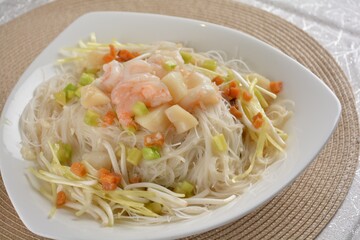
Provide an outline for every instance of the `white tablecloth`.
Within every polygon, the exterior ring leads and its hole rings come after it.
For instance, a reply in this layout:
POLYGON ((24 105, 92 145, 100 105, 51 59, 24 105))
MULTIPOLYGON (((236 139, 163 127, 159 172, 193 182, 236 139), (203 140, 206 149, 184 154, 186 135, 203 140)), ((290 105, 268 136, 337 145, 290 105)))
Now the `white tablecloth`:
MULTIPOLYGON (((334 58, 340 66, 346 75, 353 89, 356 100, 357 112, 360 113, 360 0, 319 0, 315 1, 311 0, 270 0, 266 1, 252 0, 237 0, 237 1, 251 5, 272 13, 279 16, 295 25, 306 32, 319 42, 334 58)), ((349 192, 345 200, 334 217, 318 237, 319 240, 335 240, 349 239, 356 240, 360 239, 360 166, 358 166, 355 177, 349 192)), ((34 8, 52 1, 53 0, 0 0, 0 24, 5 23, 34 8)))

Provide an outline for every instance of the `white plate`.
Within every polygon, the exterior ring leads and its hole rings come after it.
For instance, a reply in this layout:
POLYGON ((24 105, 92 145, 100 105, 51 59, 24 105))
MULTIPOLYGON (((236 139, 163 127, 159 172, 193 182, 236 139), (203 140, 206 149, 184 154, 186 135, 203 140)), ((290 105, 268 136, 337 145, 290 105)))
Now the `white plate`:
POLYGON ((282 189, 293 181, 313 160, 329 138, 336 126, 341 110, 340 102, 327 86, 311 72, 295 61, 278 50, 242 32, 205 22, 159 15, 119 12, 97 12, 87 14, 79 18, 60 34, 35 60, 23 74, 7 100, 1 117, 0 132, 0 161, 3 180, 11 200, 24 224, 33 232, 42 236, 59 239, 110 239, 114 238, 131 239, 162 239, 177 238, 207 231, 240 218, 271 199, 282 189), (241 57, 254 70, 272 79, 284 81, 284 96, 295 102, 294 116, 289 123, 288 157, 285 162, 272 166, 266 176, 249 191, 229 204, 207 215, 198 217, 189 221, 152 226, 125 226, 120 224, 113 227, 101 227, 96 221, 77 218, 65 210, 59 210, 52 219, 47 218, 51 205, 41 196, 31 188, 24 174, 29 163, 20 156, 20 138, 18 126, 19 118, 27 102, 31 99, 33 91, 43 78, 43 73, 47 78, 53 73, 51 66, 41 67, 55 62, 59 49, 68 46, 74 46, 79 40, 88 38, 91 32, 96 32, 99 41, 105 42, 115 38, 122 42, 150 43, 159 40, 182 42, 198 51, 215 50, 224 50, 230 58, 241 57))

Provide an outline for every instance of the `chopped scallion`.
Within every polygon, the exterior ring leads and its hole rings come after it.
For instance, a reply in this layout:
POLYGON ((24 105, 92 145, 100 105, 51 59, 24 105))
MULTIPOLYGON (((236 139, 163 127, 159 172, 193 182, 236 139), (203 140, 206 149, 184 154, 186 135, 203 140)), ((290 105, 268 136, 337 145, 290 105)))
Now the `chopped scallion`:
POLYGON ((163 65, 164 69, 168 71, 174 70, 175 69, 177 65, 175 61, 171 60, 167 60, 163 65))
POLYGON ((54 144, 54 150, 57 157, 61 164, 64 165, 69 163, 71 159, 72 153, 72 148, 70 144, 67 144, 60 141, 54 144))
POLYGON ((202 67, 212 71, 215 71, 217 67, 217 62, 215 60, 211 59, 208 59, 204 61, 201 66, 202 67))
POLYGON ((144 159, 148 160, 152 160, 160 158, 161 156, 159 152, 156 148, 152 147, 144 147, 142 150, 142 154, 144 158, 144 159))
POLYGON ((146 203, 145 206, 147 208, 153 212, 157 214, 161 214, 162 212, 162 205, 160 203, 154 202, 149 202, 151 203, 146 203))
POLYGON ((192 57, 191 53, 183 51, 180 51, 180 53, 183 59, 185 64, 190 63, 192 59, 192 57))
POLYGON ((174 188, 174 192, 179 193, 185 194, 186 197, 190 197, 194 195, 194 185, 189 182, 185 180, 186 181, 184 181, 177 183, 176 187, 174 188))
POLYGON ((87 110, 84 117, 84 122, 88 125, 93 126, 97 126, 99 122, 100 116, 99 114, 91 110, 87 110))
POLYGON ((144 102, 138 101, 133 105, 132 109, 132 113, 133 111, 134 115, 138 117, 143 116, 149 113, 149 111, 145 104, 143 103, 144 102))
POLYGON ((79 84, 83 86, 91 84, 95 79, 95 75, 92 73, 84 73, 86 72, 82 73, 82 74, 79 80, 79 84))
POLYGON ((226 140, 223 134, 219 134, 215 136, 213 136, 212 141, 212 145, 214 152, 223 152, 227 151, 228 146, 227 145, 226 140))
POLYGON ((135 147, 133 148, 131 148, 127 149, 127 161, 135 166, 137 166, 141 160, 142 158, 142 151, 135 147))
POLYGON ((54 94, 54 99, 55 97, 56 102, 62 105, 66 105, 67 100, 66 99, 66 93, 63 91, 59 91, 61 92, 58 92, 54 94))

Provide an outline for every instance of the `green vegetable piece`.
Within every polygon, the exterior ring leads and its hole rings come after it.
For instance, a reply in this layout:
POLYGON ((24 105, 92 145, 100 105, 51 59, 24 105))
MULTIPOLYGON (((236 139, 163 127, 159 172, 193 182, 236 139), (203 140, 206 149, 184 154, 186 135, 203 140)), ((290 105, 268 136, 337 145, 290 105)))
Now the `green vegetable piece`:
POLYGON ((175 69, 177 65, 175 61, 171 60, 166 61, 163 65, 164 69, 168 71, 174 70, 175 69))
POLYGON ((66 93, 66 102, 70 101, 75 95, 75 90, 76 92, 77 88, 74 84, 70 83, 62 90, 66 93))
POLYGON ((134 126, 128 126, 124 129, 130 132, 135 133, 137 130, 138 129, 134 126))
POLYGON ((95 79, 95 75, 92 73, 87 73, 83 72, 81 76, 79 82, 80 85, 85 86, 91 84, 95 79))
POLYGON ((185 180, 186 181, 184 181, 177 183, 176 187, 174 188, 174 192, 182 194, 185 194, 186 197, 190 197, 194 195, 194 189, 195 189, 194 185, 189 182, 185 180))
POLYGON ((61 142, 59 142, 54 145, 55 153, 60 163, 63 165, 69 164, 71 159, 72 153, 72 148, 70 144, 68 144, 61 142))
POLYGON ((133 148, 131 148, 127 149, 127 162, 128 162, 134 165, 134 166, 138 166, 138 165, 140 162, 142 158, 142 151, 135 147, 133 148))
POLYGON ((80 98, 81 96, 81 88, 83 87, 78 87, 76 91, 75 90, 75 95, 80 98))
POLYGON ((66 92, 66 96, 67 100, 68 101, 75 97, 76 95, 75 96, 75 91, 71 90, 67 90, 66 92))
POLYGON ((146 202, 145 207, 157 214, 161 214, 162 212, 162 205, 160 203, 154 202, 149 202, 151 203, 147 203, 146 202))
POLYGON ((205 68, 212 71, 215 71, 217 67, 217 62, 215 60, 211 59, 208 59, 203 62, 201 67, 205 68))
POLYGON ((183 59, 185 64, 190 63, 192 59, 192 57, 191 53, 183 51, 180 51, 180 53, 183 59))
POLYGON ((142 150, 142 154, 144 159, 148 160, 152 160, 160 158, 161 156, 159 152, 156 148, 150 147, 144 147, 142 150))
POLYGON ((84 117, 84 122, 88 125, 93 126, 97 126, 99 122, 100 116, 99 114, 91 110, 87 110, 84 117))
POLYGON ((145 104, 143 103, 144 102, 138 101, 133 105, 132 109, 132 113, 133 111, 134 115, 138 117, 143 116, 149 113, 149 111, 145 104))
POLYGON ((77 89, 77 88, 74 84, 70 83, 69 84, 68 83, 64 89, 63 89, 65 92, 71 90, 72 91, 76 91, 77 89))
POLYGON ((54 99, 55 97, 56 102, 64 106, 64 104, 65 106, 67 101, 66 98, 66 93, 63 91, 59 91, 61 92, 58 92, 54 94, 54 99))
POLYGON ((228 147, 224 136, 223 134, 219 134, 217 135, 212 137, 212 147, 214 152, 218 152, 219 153, 227 151, 228 147))
POLYGON ((94 75, 98 73, 97 72, 100 70, 95 68, 94 68, 92 69, 85 69, 84 72, 85 73, 94 75))

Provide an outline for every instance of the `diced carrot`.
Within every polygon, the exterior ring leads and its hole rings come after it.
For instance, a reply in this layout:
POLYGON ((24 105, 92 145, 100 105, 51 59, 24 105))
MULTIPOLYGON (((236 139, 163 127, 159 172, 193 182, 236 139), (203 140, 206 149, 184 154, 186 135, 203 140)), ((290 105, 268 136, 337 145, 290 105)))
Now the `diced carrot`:
POLYGON ((120 62, 125 62, 134 58, 138 56, 139 54, 136 52, 131 52, 125 49, 124 50, 120 50, 117 55, 118 57, 115 59, 120 62))
POLYGON ((64 191, 59 191, 57 194, 56 202, 56 206, 59 207, 65 204, 67 199, 66 195, 64 191))
POLYGON ((115 190, 118 184, 120 183, 121 179, 121 175, 114 173, 113 173, 106 169, 102 168, 98 171, 99 178, 99 182, 102 184, 102 188, 105 190, 115 190))
POLYGON ((278 82, 270 82, 269 87, 271 92, 275 93, 276 94, 277 94, 282 90, 283 84, 281 81, 276 81, 278 82))
POLYGON ((238 87, 238 86, 235 81, 231 81, 229 84, 230 89, 232 87, 238 87))
POLYGON ((103 184, 102 182, 102 186, 103 190, 110 191, 115 190, 117 188, 117 184, 113 183, 104 182, 103 184))
POLYGON ((229 112, 230 110, 230 113, 236 117, 238 119, 242 118, 242 114, 235 106, 231 106, 229 112))
POLYGON ((100 180, 100 181, 102 184, 105 183, 113 183, 118 184, 121 180, 120 176, 114 173, 111 173, 107 174, 103 175, 103 176, 100 180))
POLYGON ((241 90, 238 85, 235 81, 231 81, 223 90, 223 97, 228 100, 230 101, 235 98, 237 98, 240 94, 241 90))
POLYGON ((73 162, 75 163, 72 163, 70 170, 76 175, 82 177, 86 175, 87 173, 87 171, 85 167, 82 163, 78 162, 73 162))
POLYGON ((106 63, 108 63, 114 60, 115 58, 112 56, 107 54, 107 56, 106 54, 103 58, 103 61, 106 63))
POLYGON ((116 49, 114 45, 110 44, 109 47, 109 54, 107 54, 103 57, 103 61, 106 63, 108 63, 115 59, 116 57, 116 49))
POLYGON ((229 94, 230 96, 230 88, 227 87, 223 89, 223 91, 222 96, 226 99, 230 101, 231 100, 229 94))
POLYGON ((260 112, 258 113, 254 116, 253 117, 253 125, 256 129, 260 128, 263 124, 264 122, 262 114, 260 112))
POLYGON ((222 78, 223 77, 217 76, 216 77, 212 79, 212 83, 213 81, 217 86, 221 85, 224 81, 224 79, 222 78))
POLYGON ((230 87, 229 90, 230 88, 229 94, 230 98, 235 99, 233 98, 237 98, 240 94, 240 88, 238 87, 230 87))
POLYGON ((99 179, 100 179, 107 174, 111 173, 110 172, 108 169, 102 168, 98 170, 98 175, 99 179))
POLYGON ((111 111, 108 111, 104 116, 102 120, 103 120, 102 126, 105 127, 113 124, 116 117, 116 116, 115 112, 111 111))
POLYGON ((164 143, 164 136, 161 132, 157 132, 145 136, 144 139, 144 145, 148 147, 162 147, 164 143))
POLYGON ((137 183, 141 182, 141 177, 137 175, 135 175, 129 178, 129 183, 137 183))
POLYGON ((244 90, 242 96, 244 100, 248 102, 249 101, 252 99, 252 96, 248 91, 244 90))

